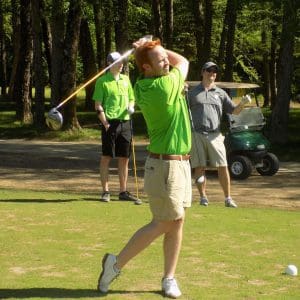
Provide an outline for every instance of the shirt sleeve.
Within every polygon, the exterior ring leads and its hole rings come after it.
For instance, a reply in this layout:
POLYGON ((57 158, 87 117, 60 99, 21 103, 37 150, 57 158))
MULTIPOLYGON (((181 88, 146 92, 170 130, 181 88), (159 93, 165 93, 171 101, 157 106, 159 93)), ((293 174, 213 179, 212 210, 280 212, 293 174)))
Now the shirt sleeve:
POLYGON ((104 92, 103 83, 100 77, 96 82, 93 95, 92 98, 95 102, 99 102, 102 103, 104 98, 104 92))
POLYGON ((223 96, 222 94, 223 102, 223 109, 225 113, 232 114, 232 113, 236 106, 229 96, 224 90, 223 92, 223 96))
POLYGON ((168 85, 169 97, 167 103, 169 105, 173 105, 175 100, 180 100, 181 97, 179 96, 182 94, 184 85, 184 78, 179 70, 175 67, 173 67, 169 74, 166 76, 162 76, 162 78, 166 78, 168 82, 167 87, 168 85))

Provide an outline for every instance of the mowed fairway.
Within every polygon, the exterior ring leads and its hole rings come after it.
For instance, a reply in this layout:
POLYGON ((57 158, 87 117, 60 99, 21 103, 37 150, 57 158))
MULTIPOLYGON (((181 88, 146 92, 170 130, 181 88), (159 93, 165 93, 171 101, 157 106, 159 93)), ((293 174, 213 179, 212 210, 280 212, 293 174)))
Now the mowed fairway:
MULTIPOLYGON (((107 252, 117 253, 131 235, 151 218, 147 202, 141 206, 136 206, 129 202, 112 201, 107 204, 98 202, 96 197, 82 193, 64 193, 35 191, 1 188, 0 193, 0 299, 90 299, 102 297, 95 290, 100 269, 101 258, 107 252)), ((280 209, 244 207, 236 209, 227 209, 220 203, 213 203, 205 209, 194 202, 192 208, 187 211, 183 245, 177 271, 177 278, 183 293, 182 299, 300 299, 300 277, 287 276, 282 273, 288 264, 294 264, 300 267, 300 212, 280 209)), ((134 259, 126 266, 121 275, 111 286, 111 292, 104 298, 109 299, 161 299, 160 284, 163 263, 162 254, 162 239, 158 239, 147 249, 134 259)))

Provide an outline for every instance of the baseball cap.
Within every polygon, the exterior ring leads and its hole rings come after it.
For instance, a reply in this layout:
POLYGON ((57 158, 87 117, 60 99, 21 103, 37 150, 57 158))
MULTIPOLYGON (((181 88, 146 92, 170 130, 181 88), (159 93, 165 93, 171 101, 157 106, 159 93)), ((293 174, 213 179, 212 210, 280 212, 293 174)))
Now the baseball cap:
POLYGON ((213 62, 209 61, 210 62, 207 62, 203 65, 202 70, 205 70, 211 67, 216 67, 218 71, 219 69, 218 65, 213 62))
POLYGON ((109 53, 107 57, 107 61, 108 63, 112 63, 114 62, 121 57, 121 54, 118 52, 113 52, 109 53))

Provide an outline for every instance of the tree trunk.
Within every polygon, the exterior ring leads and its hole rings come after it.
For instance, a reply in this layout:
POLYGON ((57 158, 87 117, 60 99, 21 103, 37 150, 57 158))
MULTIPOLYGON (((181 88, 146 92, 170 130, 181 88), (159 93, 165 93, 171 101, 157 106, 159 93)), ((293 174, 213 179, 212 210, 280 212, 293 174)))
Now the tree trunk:
POLYGON ((16 102, 16 118, 24 124, 32 124, 33 120, 31 109, 32 105, 30 95, 31 71, 30 69, 32 61, 32 38, 31 15, 31 11, 30 0, 20 0, 20 6, 21 10, 20 13, 20 24, 21 32, 19 61, 16 74, 14 88, 13 96, 16 102))
POLYGON ((20 29, 21 31, 20 24, 20 7, 18 4, 17 0, 13 0, 11 1, 12 13, 12 28, 13 34, 12 34, 13 56, 13 60, 12 67, 9 84, 9 97, 12 101, 16 101, 15 97, 14 99, 15 93, 15 89, 14 84, 16 83, 17 69, 19 64, 20 56, 19 58, 20 52, 20 29))
POLYGON ((221 70, 220 74, 219 75, 221 80, 223 77, 223 73, 224 73, 223 69, 225 62, 225 52, 227 40, 228 30, 228 24, 229 20, 230 8, 229 1, 227 1, 227 5, 226 6, 224 19, 223 23, 223 27, 221 35, 218 53, 217 65, 218 64, 221 70))
POLYGON ((272 32, 270 52, 270 92, 271 104, 271 108, 272 110, 275 105, 275 101, 277 94, 277 45, 277 30, 276 26, 272 26, 272 28, 271 32, 272 32))
MULTIPOLYGON (((91 36, 90 31, 88 24, 88 20, 85 18, 81 20, 80 35, 80 54, 82 58, 83 66, 83 72, 85 80, 86 81, 96 74, 97 70, 96 66, 95 57, 91 36)), ((85 89, 86 95, 85 108, 88 110, 92 110, 94 107, 94 101, 92 100, 92 96, 94 88, 95 82, 90 83, 85 89)))
POLYGON ((196 42, 196 64, 197 72, 200 72, 197 70, 201 69, 202 64, 201 66, 202 49, 204 32, 204 11, 203 7, 202 0, 192 0, 191 3, 191 10, 193 15, 195 27, 194 33, 196 42))
POLYGON ((212 17, 213 11, 212 0, 205 0, 205 10, 204 29, 204 36, 202 45, 202 49, 201 54, 202 52, 200 63, 201 61, 201 66, 206 62, 210 60, 211 56, 211 42, 212 36, 211 38, 212 30, 212 17))
POLYGON ((293 71, 293 59, 294 47, 297 25, 297 17, 296 0, 284 0, 284 11, 282 28, 281 39, 279 63, 279 79, 278 90, 275 107, 272 112, 271 121, 271 132, 270 139, 272 143, 285 144, 288 142, 288 126, 289 106, 291 99, 291 90, 293 71))
POLYGON ((7 80, 7 65, 6 58, 7 60, 6 51, 5 39, 4 20, 4 16, 3 14, 4 10, 4 6, 1 0, 0 5, 0 83, 1 91, 0 95, 6 96, 7 80))
MULTIPOLYGON (((64 98, 70 95, 74 91, 76 84, 76 64, 80 32, 80 26, 82 14, 82 4, 81 0, 70 0, 70 4, 69 8, 67 25, 66 30, 66 35, 64 43, 63 68, 62 79, 61 77, 62 85, 62 94, 64 98)), ((80 129, 80 125, 77 118, 76 109, 76 95, 65 104, 64 109, 64 129, 80 129)))
POLYGON ((161 13, 160 0, 152 0, 152 4, 153 24, 153 31, 156 37, 158 37, 161 41, 163 44, 163 29, 161 13))
POLYGON ((267 35, 265 30, 263 30, 262 33, 262 41, 263 51, 262 56, 263 54, 262 60, 263 58, 262 64, 262 68, 263 72, 262 73, 263 91, 264 101, 263 105, 264 107, 268 107, 270 102, 270 74, 269 65, 270 67, 269 60, 269 56, 267 44, 267 35))
POLYGON ((128 42, 129 38, 128 29, 128 0, 118 0, 116 5, 115 24, 114 23, 115 29, 115 37, 116 49, 120 52, 122 53, 128 50, 128 42))
POLYGON ((166 48, 169 49, 173 49, 173 34, 174 28, 173 19, 173 0, 165 0, 166 21, 165 39, 166 43, 166 48))
POLYGON ((96 55, 98 68, 101 68, 105 66, 106 60, 105 62, 104 43, 104 20, 102 17, 102 12, 99 0, 96 0, 93 5, 94 19, 95 26, 96 44, 96 48, 97 50, 96 55))
POLYGON ((44 103, 44 74, 42 64, 42 37, 41 18, 42 12, 40 8, 40 0, 31 0, 32 14, 33 43, 33 54, 34 52, 33 61, 34 80, 35 94, 35 110, 34 121, 37 127, 44 127, 44 114, 45 110, 44 103))
POLYGON ((237 0, 228 0, 229 12, 230 12, 228 16, 228 25, 226 50, 225 63, 224 80, 227 81, 231 81, 233 80, 233 76, 234 54, 234 48, 235 36, 235 32, 237 17, 237 0))
POLYGON ((57 106, 59 102, 60 102, 62 98, 61 89, 61 81, 63 60, 63 56, 64 44, 63 45, 64 38, 65 22, 64 5, 63 1, 59 0, 53 0, 53 5, 51 21, 52 46, 51 65, 51 83, 52 81, 51 90, 51 107, 57 106))
POLYGON ((52 72, 52 66, 51 68, 52 62, 52 41, 51 28, 50 23, 48 18, 45 14, 45 7, 44 0, 40 0, 41 4, 41 8, 40 8, 43 13, 41 15, 42 38, 43 39, 44 47, 44 55, 46 59, 48 68, 49 83, 52 84, 51 74, 52 72))
POLYGON ((105 0, 104 3, 104 9, 105 29, 105 65, 106 63, 106 59, 107 55, 111 52, 112 46, 112 36, 113 24, 113 20, 114 16, 113 11, 115 11, 112 0, 105 0))

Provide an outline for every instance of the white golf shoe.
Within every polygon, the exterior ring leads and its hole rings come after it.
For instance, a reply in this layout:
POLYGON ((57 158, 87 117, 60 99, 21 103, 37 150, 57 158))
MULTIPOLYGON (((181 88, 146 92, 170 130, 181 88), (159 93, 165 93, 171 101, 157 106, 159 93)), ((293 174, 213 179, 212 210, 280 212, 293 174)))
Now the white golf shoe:
POLYGON ((109 286, 110 283, 120 274, 120 270, 116 270, 118 269, 115 267, 115 265, 117 261, 116 256, 111 254, 105 254, 105 255, 102 260, 102 271, 99 277, 98 282, 97 290, 103 293, 107 293, 109 286))
POLYGON ((230 199, 225 199, 225 207, 237 208, 238 207, 236 203, 231 199, 233 198, 228 198, 230 199))
POLYGON ((173 278, 163 278, 162 281, 162 290, 165 296, 171 298, 175 299, 181 296, 182 293, 181 292, 179 288, 175 279, 173 278))

